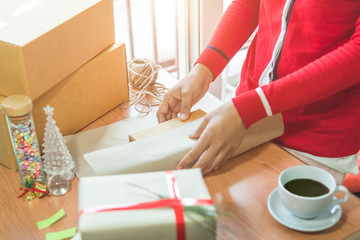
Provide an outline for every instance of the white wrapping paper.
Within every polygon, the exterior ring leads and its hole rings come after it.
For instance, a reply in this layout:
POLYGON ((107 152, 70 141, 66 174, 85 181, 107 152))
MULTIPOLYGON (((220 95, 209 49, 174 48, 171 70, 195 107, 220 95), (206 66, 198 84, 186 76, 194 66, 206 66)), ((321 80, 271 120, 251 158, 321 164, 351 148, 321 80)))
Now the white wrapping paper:
MULTIPOLYGON (((161 134, 150 137, 145 139, 141 139, 130 143, 104 149, 85 154, 84 157, 91 167, 96 175, 104 175, 158 171, 170 170, 174 169, 177 163, 192 147, 197 141, 188 137, 190 133, 194 132, 203 119, 199 119, 185 125, 161 134)), ((259 121, 252 125, 246 132, 241 145, 234 155, 235 156, 271 140, 279 136, 283 133, 283 122, 281 114, 278 114, 259 121)))
MULTIPOLYGON (((84 158, 83 155, 90 152, 129 143, 129 134, 143 130, 154 126, 158 123, 155 110, 154 110, 148 114, 119 121, 105 126, 71 135, 65 136, 64 139, 69 151, 75 162, 75 166, 74 171, 78 177, 94 176, 95 174, 92 169, 84 158)), ((221 104, 223 103, 210 93, 206 93, 206 95, 194 106, 192 110, 201 109, 206 112, 209 112, 221 104)), ((163 83, 167 80, 172 80, 168 73, 161 71, 159 73, 159 80, 163 83)))
POLYGON ((78 177, 93 176, 95 175, 92 169, 84 159, 83 154, 94 151, 128 143, 128 136, 131 132, 135 132, 148 127, 154 126, 157 122, 155 112, 152 112, 145 116, 135 117, 130 119, 126 119, 118 122, 94 129, 76 134, 65 136, 64 139, 69 151, 73 158, 75 165, 74 171, 78 177))

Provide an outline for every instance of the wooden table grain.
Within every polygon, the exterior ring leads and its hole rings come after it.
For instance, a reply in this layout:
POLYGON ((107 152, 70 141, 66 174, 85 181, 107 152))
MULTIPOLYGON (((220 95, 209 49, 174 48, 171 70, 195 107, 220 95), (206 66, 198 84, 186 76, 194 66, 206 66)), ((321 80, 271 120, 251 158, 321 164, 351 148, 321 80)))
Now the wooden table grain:
MULTIPOLYGON (((205 181, 213 199, 217 203, 223 205, 225 210, 230 209, 233 217, 224 220, 228 228, 233 230, 233 239, 320 239, 328 240, 335 239, 343 239, 360 229, 360 200, 352 194, 349 199, 342 207, 343 213, 340 220, 333 227, 319 232, 309 233, 292 230, 278 223, 270 214, 267 208, 267 200, 270 193, 276 188, 278 175, 286 168, 303 164, 274 143, 269 142, 240 155, 232 159, 221 168, 205 177, 205 181)), ((63 196, 57 197, 51 195, 28 202, 18 198, 22 191, 19 190, 20 178, 18 172, 13 172, 1 165, 0 170, 0 240, 35 239, 45 239, 46 233, 60 231, 77 226, 78 216, 78 178, 74 179, 71 183, 69 192, 63 196), (41 230, 37 229, 36 222, 50 217, 62 208, 65 210, 66 214, 63 218, 51 226, 41 230)), ((85 131, 139 115, 133 108, 123 109, 118 107, 83 129, 85 131)), ((223 234, 219 239, 230 239, 230 235, 223 234)))

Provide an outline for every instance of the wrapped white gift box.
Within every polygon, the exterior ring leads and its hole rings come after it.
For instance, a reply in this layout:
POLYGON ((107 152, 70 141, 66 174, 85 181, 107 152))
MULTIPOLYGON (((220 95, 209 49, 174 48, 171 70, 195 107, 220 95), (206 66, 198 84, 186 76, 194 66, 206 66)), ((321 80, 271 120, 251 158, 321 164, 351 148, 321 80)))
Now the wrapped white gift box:
POLYGON ((78 227, 82 240, 101 239, 117 239, 128 240, 146 239, 169 240, 174 239, 182 240, 215 239, 216 211, 212 204, 210 196, 200 170, 195 169, 153 172, 79 178, 79 220, 78 227), (185 237, 181 239, 181 214, 184 214, 185 237), (193 212, 200 209, 210 215, 193 212), (211 219, 213 220, 209 226, 208 222, 211 219), (124 209, 125 205, 131 209, 124 209), (174 205, 170 203, 181 203, 174 205))
MULTIPOLYGON (((146 138, 135 141, 130 143, 102 149, 84 154, 85 159, 92 169, 95 175, 100 175, 123 174, 156 171, 162 171, 175 169, 176 165, 196 143, 196 140, 189 138, 189 135, 194 132, 203 119, 201 118, 168 131, 146 138)), ((245 133, 241 144, 233 156, 236 156, 255 147, 267 142, 281 135, 284 131, 282 115, 278 114, 267 118, 259 120, 247 129, 245 133)))

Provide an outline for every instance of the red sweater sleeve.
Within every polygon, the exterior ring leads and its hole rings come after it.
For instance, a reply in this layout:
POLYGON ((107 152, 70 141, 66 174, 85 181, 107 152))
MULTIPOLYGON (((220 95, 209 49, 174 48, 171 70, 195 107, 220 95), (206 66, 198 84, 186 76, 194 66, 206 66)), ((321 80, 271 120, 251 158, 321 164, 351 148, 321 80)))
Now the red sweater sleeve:
MULTIPOLYGON (((350 40, 336 49, 309 63, 296 71, 269 84, 261 87, 271 109, 272 114, 279 113, 321 100, 340 92, 355 85, 360 83, 360 74, 359 70, 360 62, 360 16, 356 23, 355 31, 350 40)), ((233 98, 233 102, 243 120, 246 127, 248 127, 255 122, 267 116, 263 106, 261 99, 255 89, 233 98)))
POLYGON ((221 19, 209 43, 206 48, 201 54, 195 63, 202 63, 208 67, 214 74, 214 79, 218 76, 225 67, 229 61, 245 43, 258 25, 259 1, 257 0, 234 0, 227 9, 221 19))

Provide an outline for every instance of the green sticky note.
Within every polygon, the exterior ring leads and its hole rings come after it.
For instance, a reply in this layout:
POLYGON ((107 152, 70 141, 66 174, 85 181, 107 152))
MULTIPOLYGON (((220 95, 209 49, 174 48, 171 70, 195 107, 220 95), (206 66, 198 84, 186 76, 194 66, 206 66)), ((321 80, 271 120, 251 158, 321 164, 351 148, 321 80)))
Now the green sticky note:
POLYGON ((36 223, 38 227, 39 230, 40 228, 40 230, 44 228, 48 227, 57 221, 62 217, 66 214, 65 213, 64 209, 62 209, 49 218, 38 222, 36 223))
POLYGON ((65 239, 73 237, 76 233, 76 227, 74 227, 69 229, 57 232, 50 232, 46 234, 46 240, 56 240, 65 239))

